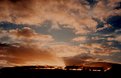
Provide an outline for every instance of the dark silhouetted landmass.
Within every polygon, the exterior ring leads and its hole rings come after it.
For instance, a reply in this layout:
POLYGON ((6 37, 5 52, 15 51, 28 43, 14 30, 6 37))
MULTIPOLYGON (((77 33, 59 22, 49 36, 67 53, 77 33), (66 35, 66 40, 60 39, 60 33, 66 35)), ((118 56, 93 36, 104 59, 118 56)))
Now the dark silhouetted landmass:
POLYGON ((97 66, 95 67, 90 65, 88 66, 67 66, 63 68, 64 67, 48 66, 30 66, 14 67, 8 67, 0 69, 0 78, 121 78, 121 65, 119 64, 111 64, 110 63, 111 67, 106 69, 102 67, 97 66))

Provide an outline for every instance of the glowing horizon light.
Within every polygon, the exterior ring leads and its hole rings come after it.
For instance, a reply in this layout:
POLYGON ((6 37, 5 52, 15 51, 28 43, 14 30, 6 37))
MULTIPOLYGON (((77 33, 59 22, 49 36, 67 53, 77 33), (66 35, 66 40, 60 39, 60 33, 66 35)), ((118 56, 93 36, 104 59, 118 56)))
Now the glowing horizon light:
POLYGON ((44 66, 60 66, 64 67, 65 65, 63 61, 53 62, 47 62, 37 61, 33 61, 31 62, 27 62, 26 65, 30 65, 41 66, 41 65, 44 66))

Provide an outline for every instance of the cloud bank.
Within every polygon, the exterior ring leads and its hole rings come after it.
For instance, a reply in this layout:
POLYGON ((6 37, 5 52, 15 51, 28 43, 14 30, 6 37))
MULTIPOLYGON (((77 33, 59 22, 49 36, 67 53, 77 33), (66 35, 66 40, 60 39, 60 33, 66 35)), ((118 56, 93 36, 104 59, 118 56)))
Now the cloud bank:
MULTIPOLYGON (((113 61, 120 63, 121 56, 120 59, 114 59, 111 57, 115 57, 116 53, 120 53, 121 49, 121 39, 120 41, 121 27, 120 21, 121 19, 120 0, 93 0, 92 2, 89 0, 1 0, 0 3, 0 23, 11 23, 16 24, 13 26, 16 26, 13 30, 8 28, 12 26, 5 27, 9 29, 8 30, 2 29, 0 29, 0 41, 1 45, 0 56, 0 64, 10 65, 14 65, 19 64, 17 65, 26 64, 36 64, 37 62, 38 61, 42 64, 46 64, 47 62, 51 64, 56 64, 54 63, 60 61, 59 65, 60 64, 63 64, 62 58, 68 64, 72 63, 76 64, 82 61, 92 61, 115 62, 113 61), (72 30, 75 36, 74 37, 71 41, 65 42, 57 42, 51 33, 60 30, 62 30, 62 28, 72 30), (43 23, 46 23, 46 25, 50 29, 47 31, 42 30, 41 27, 44 27, 43 23), (44 34, 35 31, 38 30, 33 28, 35 27, 40 27, 40 31, 48 33, 49 34, 44 34), (17 29, 17 25, 21 25, 24 27, 22 28, 18 28, 17 29), (48 25, 46 21, 50 22, 48 25), (23 58, 23 56, 24 56, 29 58, 23 58), (30 59, 33 57, 35 59, 30 59), (51 61, 54 60, 54 62, 51 61), (74 43, 73 45, 71 44, 74 43)), ((65 31, 61 33, 65 34, 65 31)), ((65 38, 67 37, 63 37, 61 38, 65 38)))

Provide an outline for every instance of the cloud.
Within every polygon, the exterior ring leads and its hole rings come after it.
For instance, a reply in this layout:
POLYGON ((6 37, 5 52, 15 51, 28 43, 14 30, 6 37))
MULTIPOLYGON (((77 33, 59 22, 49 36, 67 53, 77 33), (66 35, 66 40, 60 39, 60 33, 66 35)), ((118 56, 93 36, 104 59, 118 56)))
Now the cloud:
POLYGON ((14 23, 21 24, 39 25, 45 21, 48 20, 52 21, 53 27, 51 27, 55 29, 55 28, 59 29, 58 24, 63 24, 70 28, 74 29, 76 34, 85 34, 89 33, 93 31, 94 33, 96 30, 96 28, 97 22, 92 19, 92 16, 101 19, 105 19, 111 15, 120 14, 120 10, 113 10, 113 7, 110 7, 117 4, 114 4, 118 2, 121 0, 115 0, 103 1, 105 0, 97 1, 97 0, 90 2, 92 1, 84 0, 64 0, 57 0, 53 1, 49 0, 26 0, 28 1, 20 0, 3 0, 1 1, 0 2, 1 11, 0 14, 1 14, 0 21, 5 21, 14 23), (107 6, 105 5, 106 3, 107 5, 107 6), (73 8, 72 6, 73 4, 73 8), (94 7, 91 7, 92 6, 94 7))
POLYGON ((73 39, 73 41, 78 42, 84 42, 88 39, 84 36, 80 37, 78 37, 73 39))
POLYGON ((81 28, 80 25, 85 25, 90 27, 89 28, 93 27, 93 30, 96 24, 95 21, 91 20, 90 15, 88 13, 88 6, 87 8, 85 4, 79 4, 85 2, 83 1, 79 2, 79 0, 74 0, 76 1, 70 0, 62 0, 56 1, 58 0, 53 1, 49 0, 26 0, 28 1, 20 0, 16 1, 6 0, 2 0, 0 3, 1 4, 3 4, 0 6, 1 8, 1 13, 0 11, 1 16, 0 21, 5 21, 20 24, 40 25, 43 22, 47 20, 51 20, 53 24, 53 26, 56 26, 57 28, 58 23, 68 25, 69 28, 72 28, 78 31, 79 31, 78 29, 82 30, 85 32, 86 30, 85 31, 83 30, 83 26, 81 28), (72 6, 73 4, 73 8, 72 6), (86 21, 88 22, 85 22, 86 21))
POLYGON ((25 27, 21 29, 17 29, 5 30, 1 30, 0 37, 0 41, 4 43, 4 42, 7 43, 5 42, 10 43, 22 43, 23 42, 28 44, 29 42, 29 44, 32 43, 36 43, 34 44, 39 43, 44 44, 45 43, 54 41, 53 37, 50 35, 46 35, 38 33, 37 33, 32 29, 28 27, 25 27))
POLYGON ((121 42, 121 36, 117 35, 118 36, 114 39, 117 41, 121 42))
POLYGON ((50 47, 55 53, 57 56, 62 57, 69 57, 77 55, 85 52, 85 50, 80 48, 79 46, 75 46, 67 44, 51 44, 50 47))
POLYGON ((38 33, 37 33, 32 29, 28 27, 25 27, 22 29, 10 30, 10 32, 9 30, 10 34, 16 36, 18 38, 23 38, 36 40, 41 41, 53 41, 55 39, 51 38, 53 37, 49 35, 45 35, 38 33))
POLYGON ((120 15, 121 10, 120 12, 120 10, 115 10, 114 7, 115 7, 117 2, 120 2, 120 0, 112 0, 104 1, 106 0, 102 0, 100 1, 99 1, 95 7, 93 9, 93 11, 92 11, 95 16, 96 17, 102 19, 106 19, 108 17, 112 15, 116 15, 114 14, 120 15))
POLYGON ((53 54, 51 49, 47 49, 39 48, 36 46, 29 45, 15 44, 0 44, 0 50, 1 48, 0 53, 1 57, 0 55, 0 60, 6 61, 6 65, 12 66, 21 65, 64 65, 64 64, 61 58, 57 57, 56 56, 54 53, 53 54))
POLYGON ((24 27, 22 30, 18 29, 14 30, 10 30, 10 34, 11 33, 19 37, 22 37, 20 36, 30 38, 36 36, 38 36, 38 34, 33 31, 35 30, 32 30, 32 29, 28 27, 24 27))
MULTIPOLYGON (((50 43, 49 48, 51 48, 55 54, 56 55, 59 57, 63 58, 66 64, 71 64, 71 65, 75 64, 73 65, 80 64, 82 62, 88 61, 95 62, 100 62, 98 61, 103 62, 109 62, 109 59, 111 63, 112 61, 113 63, 112 59, 110 59, 111 55, 114 53, 116 53, 120 51, 119 49, 107 46, 100 43, 86 44, 80 44, 80 46, 74 46, 67 44, 63 44, 65 43, 60 44, 56 43, 58 44, 51 44, 50 43), (107 58, 102 58, 104 57, 109 57, 107 58)), ((111 44, 112 46, 112 43, 111 44)))
POLYGON ((80 44, 80 48, 84 48, 85 49, 85 53, 89 53, 91 55, 96 56, 94 55, 104 56, 108 56, 112 54, 113 53, 121 51, 117 48, 112 46, 113 44, 110 42, 105 42, 105 44, 99 42, 98 44, 98 42, 94 42, 90 43, 86 42, 88 43, 80 44), (106 43, 107 43, 107 44, 106 45, 106 43))
POLYGON ((68 57, 64 58, 65 64, 68 65, 83 65, 87 63, 89 64, 91 62, 102 62, 106 61, 100 58, 98 58, 94 56, 88 55, 90 54, 83 53, 72 57, 68 57))
MULTIPOLYGON (((51 29, 50 33, 53 29, 56 30, 61 30, 61 28, 65 29, 67 28, 73 32, 74 32, 75 37, 72 41, 79 44, 78 46, 67 44, 58 44, 54 39, 52 35, 50 35, 51 33, 45 35, 40 33, 35 32, 32 28, 26 27, 18 29, 2 30, 0 32, 0 42, 4 43, 13 44, 17 44, 14 46, 16 50, 8 48, 7 51, 8 54, 10 50, 11 51, 10 54, 13 56, 7 57, 10 55, 4 56, 6 55, 1 54, 2 59, 3 57, 12 63, 16 63, 19 64, 19 62, 23 62, 28 63, 28 61, 32 59, 31 55, 35 58, 36 58, 33 52, 37 53, 37 57, 40 58, 38 52, 42 50, 46 48, 47 52, 50 56, 47 55, 47 57, 51 56, 50 52, 48 53, 48 49, 49 47, 49 51, 52 51, 58 57, 69 57, 74 60, 75 60, 79 61, 77 56, 83 53, 89 53, 91 56, 85 56, 80 58, 83 60, 101 60, 97 58, 92 58, 92 56, 108 56, 109 55, 116 52, 119 52, 119 46, 115 45, 118 43, 115 43, 121 39, 118 36, 115 40, 114 34, 113 37, 106 36, 104 35, 115 33, 120 29, 120 23, 119 25, 121 9, 114 8, 118 5, 117 3, 121 0, 106 0, 108 1, 102 0, 94 0, 91 2, 88 0, 53 0, 55 1, 49 0, 1 0, 0 3, 0 21, 3 22, 8 22, 23 25, 40 26, 40 27, 44 26, 43 23, 51 22, 51 25, 47 23, 47 27, 51 29), (21 51, 23 50, 27 50, 28 52, 27 54, 25 51, 25 56, 29 57, 26 62, 26 58, 20 58, 23 56, 17 49, 21 51), (37 48, 33 49, 33 45, 39 47, 37 48), (11 54, 12 51, 16 53, 15 54, 11 54), (26 56, 28 55, 30 50, 30 56, 26 56), (21 61, 16 61, 18 60, 23 60, 21 61), (14 56, 18 56, 18 58, 16 57, 14 56), (38 48, 42 49, 39 50, 38 48), (117 18, 118 16, 119 20, 117 18), (50 25, 51 27, 48 26, 50 25)), ((66 38, 65 32, 63 32, 62 35, 63 36, 65 35, 65 37, 58 37, 59 38, 64 41, 64 40, 69 41, 68 37, 67 40, 63 38, 66 38)), ((6 63, 6 60, 3 59, 2 63, 6 63)), ((38 63, 35 60, 34 64, 38 63)), ((73 37, 67 36, 71 39, 73 37)), ((42 55, 46 56, 46 54, 41 53, 43 54, 42 55)), ((55 30, 54 33, 56 33, 55 30)), ((31 62, 33 61, 30 62, 29 63, 33 63, 31 62)))

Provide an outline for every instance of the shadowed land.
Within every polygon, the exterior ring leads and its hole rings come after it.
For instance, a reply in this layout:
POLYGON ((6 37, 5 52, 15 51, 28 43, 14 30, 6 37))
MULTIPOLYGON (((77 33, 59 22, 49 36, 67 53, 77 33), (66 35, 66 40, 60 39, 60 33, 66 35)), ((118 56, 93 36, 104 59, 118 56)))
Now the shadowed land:
POLYGON ((121 65, 119 64, 110 64, 111 66, 111 68, 108 68, 106 69, 102 67, 98 67, 84 66, 68 66, 64 67, 54 66, 29 66, 13 67, 8 67, 0 69, 0 78, 120 78, 121 76, 120 71, 121 73, 121 65))

